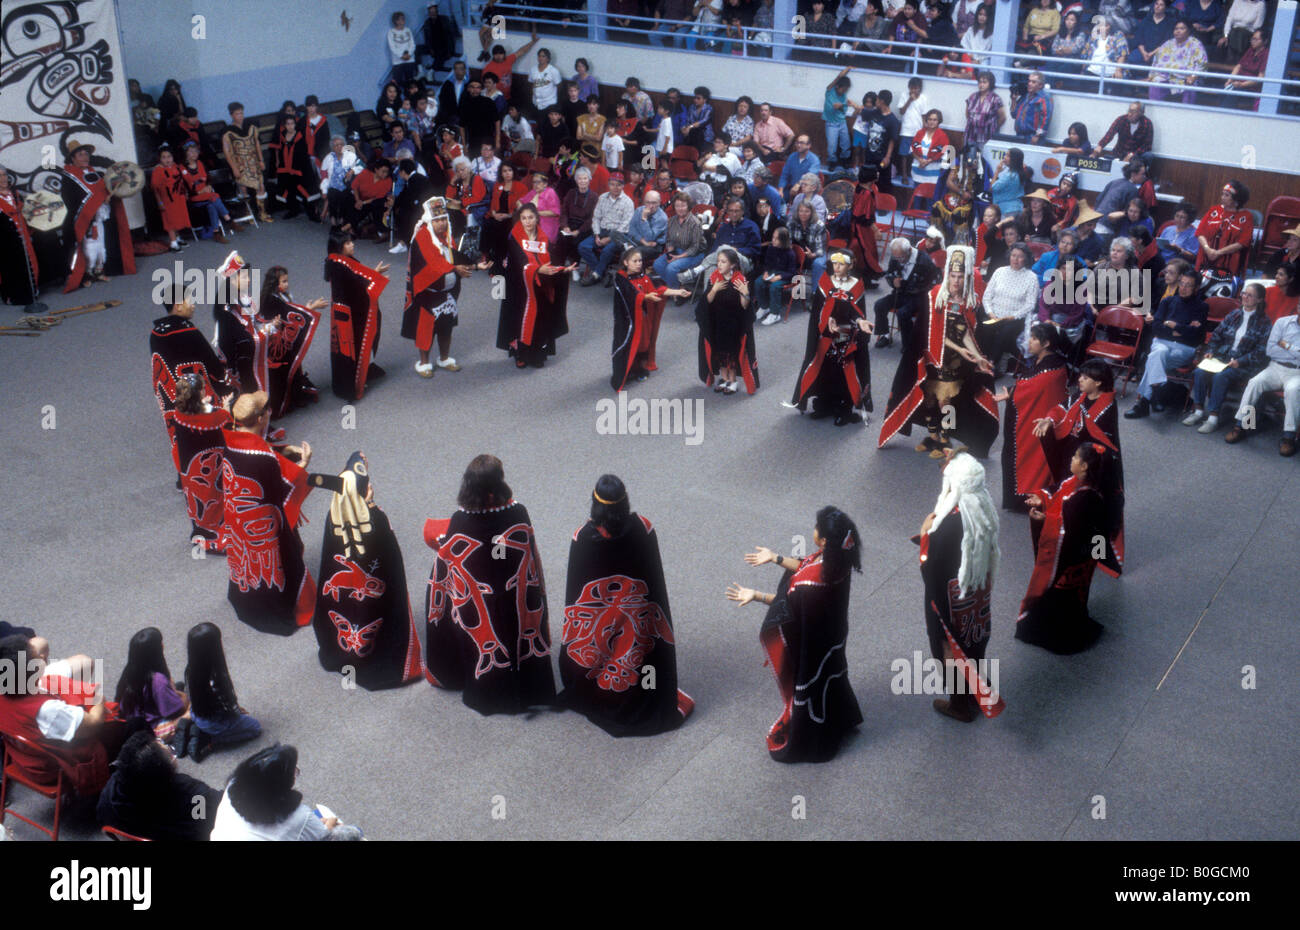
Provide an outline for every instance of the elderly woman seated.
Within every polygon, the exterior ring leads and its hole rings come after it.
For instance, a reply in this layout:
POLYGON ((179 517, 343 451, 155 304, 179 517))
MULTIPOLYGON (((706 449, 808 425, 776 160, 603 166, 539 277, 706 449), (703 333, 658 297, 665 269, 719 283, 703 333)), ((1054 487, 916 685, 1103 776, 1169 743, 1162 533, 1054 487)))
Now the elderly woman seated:
POLYGON ((824 224, 827 220, 827 205, 821 194, 821 182, 819 176, 813 173, 806 173, 800 178, 799 191, 793 198, 790 204, 790 210, 796 211, 801 203, 808 202, 816 213, 819 220, 824 224))

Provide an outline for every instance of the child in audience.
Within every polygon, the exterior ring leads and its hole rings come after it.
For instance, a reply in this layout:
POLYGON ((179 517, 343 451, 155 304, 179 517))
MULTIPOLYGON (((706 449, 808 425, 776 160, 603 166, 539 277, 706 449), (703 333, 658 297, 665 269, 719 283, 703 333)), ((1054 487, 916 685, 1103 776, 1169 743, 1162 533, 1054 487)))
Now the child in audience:
POLYGON ((797 257, 791 243, 789 230, 785 227, 778 227, 773 234, 771 244, 763 249, 763 274, 755 281, 755 293, 758 304, 758 322, 765 326, 781 321, 782 315, 779 309, 783 288, 789 284, 798 270, 797 257))
POLYGON ((118 682, 115 695, 123 718, 142 717, 148 722, 158 739, 169 740, 176 729, 178 721, 189 706, 188 698, 174 687, 165 658, 161 631, 153 626, 138 631, 129 642, 127 661, 118 682))
POLYGON ((185 682, 191 705, 183 722, 178 725, 172 744, 179 758, 188 754, 201 763, 213 747, 235 745, 255 738, 261 734, 261 724, 240 707, 228 671, 220 630, 215 624, 204 622, 193 627, 188 634, 188 663, 185 673, 185 682))

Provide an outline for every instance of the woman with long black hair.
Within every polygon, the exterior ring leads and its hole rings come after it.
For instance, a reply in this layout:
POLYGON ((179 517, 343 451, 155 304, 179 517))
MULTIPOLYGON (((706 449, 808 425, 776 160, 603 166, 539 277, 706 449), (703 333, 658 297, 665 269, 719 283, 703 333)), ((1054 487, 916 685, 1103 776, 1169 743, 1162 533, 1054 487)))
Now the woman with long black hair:
POLYGON ((500 306, 497 347, 507 351, 515 360, 516 368, 543 367, 547 356, 555 355, 555 341, 568 332, 567 316, 568 274, 575 267, 552 263, 552 245, 541 230, 538 209, 532 204, 520 204, 517 210, 517 219, 507 240, 506 275, 506 290, 500 306))
POLYGON ((258 304, 258 316, 263 320, 275 322, 279 326, 268 347, 268 362, 269 376, 268 391, 273 418, 282 417, 298 406, 306 406, 319 400, 319 392, 305 371, 304 362, 321 319, 319 311, 330 303, 325 297, 319 297, 304 305, 294 302, 289 287, 289 274, 284 266, 272 266, 265 275, 258 304))
POLYGON ((448 519, 430 519, 425 523, 424 541, 436 551, 426 598, 426 677, 434 686, 461 691, 464 703, 484 715, 524 712, 535 706, 552 704, 555 697, 545 585, 535 534, 526 507, 514 499, 500 460, 486 453, 473 458, 464 474, 457 500, 458 510, 448 519))
POLYGON ((569 553, 562 644, 559 659, 563 704, 579 712, 615 737, 652 735, 678 727, 694 709, 694 700, 677 686, 676 646, 657 534, 648 519, 631 510, 626 487, 616 475, 601 475, 593 489, 589 520, 574 533, 569 553))
POLYGON ((331 389, 336 396, 348 401, 361 400, 369 380, 381 378, 386 372, 371 360, 377 351, 382 316, 378 299, 389 283, 385 273, 390 266, 381 260, 371 270, 355 258, 355 244, 350 233, 337 231, 330 234, 325 265, 325 277, 331 287, 331 389))
POLYGON ((1019 640, 1043 647, 1057 654, 1074 654, 1092 646, 1104 628, 1089 616, 1087 604, 1092 576, 1106 548, 1105 537, 1108 521, 1107 506, 1099 489, 1105 471, 1103 445, 1086 441, 1077 447, 1070 461, 1070 476, 1053 492, 1046 489, 1029 497, 1031 530, 1035 552, 1035 565, 1026 595, 1022 601, 1015 636, 1019 640))
POLYGON ((324 810, 318 811, 308 807, 295 787, 298 774, 298 752, 294 746, 277 744, 258 752, 241 763, 231 776, 216 812, 210 839, 214 841, 310 841, 327 840, 339 825, 338 819, 324 810))
POLYGON ((161 739, 168 739, 176 729, 176 720, 189 708, 189 699, 174 687, 164 653, 162 632, 154 627, 147 627, 137 632, 129 641, 127 661, 118 682, 114 698, 123 718, 142 717, 153 729, 154 734, 161 739))
POLYGON ((252 740, 261 734, 261 724, 240 707, 229 673, 220 630, 214 623, 202 622, 190 629, 187 639, 188 661, 185 673, 185 684, 191 705, 183 721, 178 724, 172 743, 178 757, 189 755, 200 763, 214 747, 234 745, 252 740))
POLYGON ((1005 404, 1001 460, 1003 482, 1002 509, 1026 513, 1025 497, 1036 492, 1051 482, 1051 472, 1041 443, 1034 433, 1036 424, 1068 399, 1069 369, 1061 350, 1063 338, 1052 323, 1038 322, 1031 327, 1027 342, 1029 366, 1017 366, 1014 384, 994 395, 994 401, 1005 404))
POLYGON ((741 605, 756 601, 770 606, 760 631, 760 641, 771 663, 783 701, 783 712, 767 733, 767 747, 773 759, 782 762, 823 762, 835 757, 844 735, 862 722, 862 715, 848 679, 846 651, 851 571, 861 571, 860 536, 852 520, 839 509, 828 505, 817 512, 812 541, 817 551, 803 558, 781 556, 762 546, 744 556, 747 563, 756 566, 774 562, 785 570, 777 594, 763 593, 732 583, 725 596, 741 605))

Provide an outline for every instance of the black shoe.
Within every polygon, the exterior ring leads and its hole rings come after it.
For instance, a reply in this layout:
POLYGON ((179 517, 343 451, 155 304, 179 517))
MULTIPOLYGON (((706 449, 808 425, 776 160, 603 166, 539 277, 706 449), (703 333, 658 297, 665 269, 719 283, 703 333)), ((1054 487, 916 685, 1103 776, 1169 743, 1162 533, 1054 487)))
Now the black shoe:
POLYGON ((1137 419, 1149 416, 1151 412, 1151 403, 1145 398, 1139 398, 1138 402, 1127 412, 1123 416, 1127 419, 1137 419))
POLYGON ((848 418, 843 414, 839 414, 835 416, 834 425, 838 427, 843 427, 849 422, 848 418))
POLYGON ((589 287, 597 283, 598 279, 593 273, 589 273, 580 279, 580 286, 585 287, 589 287))
POLYGON ((178 723, 176 728, 172 735, 170 742, 173 751, 178 758, 184 758, 188 753, 188 744, 192 723, 191 718, 183 717, 178 723))
POLYGON ((886 348, 892 345, 892 338, 888 335, 883 335, 878 337, 875 343, 875 348, 886 348))
POLYGON ((212 747, 212 741, 210 736, 199 731, 195 730, 196 736, 191 737, 189 748, 189 753, 192 759, 196 762, 201 762, 211 753, 212 747))
POLYGON ((819 420, 832 416, 833 411, 828 408, 819 408, 814 405, 814 410, 810 415, 810 419, 819 420))
POLYGON ((612 271, 607 271, 603 278, 603 285, 606 289, 612 287, 614 279, 614 275, 612 271))

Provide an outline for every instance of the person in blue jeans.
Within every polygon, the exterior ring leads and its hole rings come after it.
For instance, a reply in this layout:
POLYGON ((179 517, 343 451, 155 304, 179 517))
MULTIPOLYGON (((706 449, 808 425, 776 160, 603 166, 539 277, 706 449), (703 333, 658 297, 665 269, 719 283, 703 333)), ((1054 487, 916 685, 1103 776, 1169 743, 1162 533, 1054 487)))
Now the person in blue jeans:
POLYGON ((852 113, 853 106, 848 99, 848 92, 851 86, 851 82, 847 75, 851 68, 846 66, 827 86, 824 99, 823 116, 827 145, 827 166, 832 169, 849 164, 852 158, 852 146, 846 117, 852 113))
POLYGON ((1129 420, 1148 416, 1152 410, 1159 412, 1165 409, 1162 397, 1156 391, 1167 382, 1167 372, 1180 368, 1191 360, 1196 350, 1203 343, 1208 309, 1206 301, 1198 295, 1199 275, 1197 271, 1189 267, 1180 272, 1176 294, 1162 299, 1149 325, 1155 333, 1138 390, 1139 398, 1135 406, 1123 415, 1129 420))
POLYGON ((190 711, 178 726, 172 743, 178 756, 188 755, 201 762, 215 746, 228 746, 250 741, 261 734, 261 724, 240 707, 228 671, 220 630, 215 624, 206 622, 195 625, 189 632, 187 640, 188 661, 185 673, 186 690, 190 698, 190 711))
POLYGON ((706 242, 703 230, 697 217, 691 213, 692 202, 688 194, 679 191, 672 197, 672 214, 669 219, 665 233, 665 250, 653 263, 653 272, 671 289, 679 286, 677 274, 695 266, 706 249, 706 242))
POLYGON ((763 273, 755 280, 754 291, 757 304, 757 321, 764 326, 781 321, 781 304, 784 287, 790 283, 798 269, 798 260, 791 243, 789 231, 786 227, 780 227, 774 232, 771 244, 763 249, 763 273))
POLYGON ((691 18, 694 7, 692 0, 663 0, 655 11, 656 27, 649 33, 648 38, 651 44, 662 47, 670 46, 680 49, 685 47, 687 33, 691 27, 691 18))

